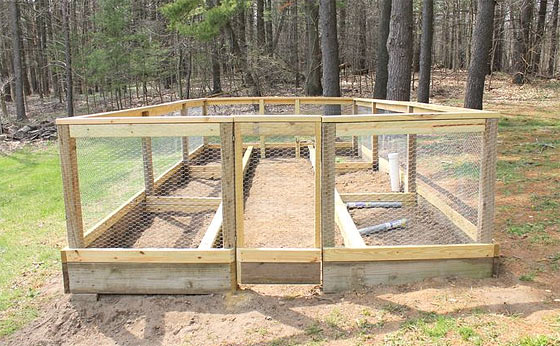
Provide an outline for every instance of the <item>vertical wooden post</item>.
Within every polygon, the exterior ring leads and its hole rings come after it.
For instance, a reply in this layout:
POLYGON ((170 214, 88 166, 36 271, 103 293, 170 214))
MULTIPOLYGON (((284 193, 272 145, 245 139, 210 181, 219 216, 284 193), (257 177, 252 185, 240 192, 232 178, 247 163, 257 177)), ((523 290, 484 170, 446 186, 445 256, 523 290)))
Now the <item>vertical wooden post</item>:
MULTIPOLYGON (((295 139, 295 156, 296 158, 300 158, 301 149, 300 145, 300 141, 298 136, 296 136, 295 139)), ((300 113, 300 100, 298 97, 296 100, 295 98, 294 113, 295 115, 299 115, 300 113)))
POLYGON ((321 219, 322 241, 323 247, 335 247, 334 234, 335 234, 334 205, 335 173, 335 150, 336 128, 336 124, 332 123, 322 123, 321 148, 322 153, 321 158, 321 219))
MULTIPOLYGON (((189 138, 187 137, 182 137, 182 149, 183 167, 184 167, 188 166, 189 146, 189 138)), ((186 104, 182 104, 181 111, 181 116, 187 116, 188 114, 188 109, 186 106, 186 104)))
MULTIPOLYGON (((152 146, 152 142, 151 137, 142 137, 142 151, 144 172, 145 192, 146 196, 153 195, 154 193, 154 176, 153 169, 152 146)), ((143 117, 149 115, 148 110, 141 113, 143 117)))
MULTIPOLYGON (((265 136, 260 136, 260 153, 261 159, 265 158, 266 156, 265 140, 265 136)), ((259 113, 260 115, 264 115, 265 113, 265 108, 264 99, 260 99, 259 102, 259 113)))
POLYGON ((234 123, 234 152, 235 160, 234 158, 235 172, 235 214, 236 226, 235 224, 236 232, 236 244, 238 248, 242 248, 244 245, 243 222, 244 212, 244 195, 242 157, 243 159, 243 141, 239 123, 234 123))
POLYGON ((241 270, 240 261, 237 260, 237 249, 244 247, 244 233, 243 229, 244 217, 244 195, 243 188, 244 190, 243 171, 243 138, 241 132, 239 123, 234 123, 233 126, 234 161, 234 193, 235 199, 234 203, 235 213, 234 217, 235 221, 235 252, 236 259, 235 264, 232 268, 232 277, 233 275, 233 268, 235 268, 235 282, 236 288, 241 277, 241 270))
POLYGON ((76 146, 76 142, 75 138, 70 137, 69 125, 58 125, 59 148, 60 152, 61 172, 63 184, 63 189, 65 205, 68 247, 73 248, 84 248, 83 225, 79 184, 78 168, 76 146))
MULTIPOLYGON (((202 116, 207 116, 207 103, 206 98, 203 102, 201 109, 202 116)), ((205 148, 208 143, 208 139, 207 137, 203 137, 203 145, 205 148)))
MULTIPOLYGON (((377 135, 373 136, 371 136, 371 142, 372 164, 372 168, 375 172, 379 170, 379 140, 377 135)), ((377 106, 375 102, 372 102, 371 107, 371 113, 373 114, 377 114, 377 106)))
MULTIPOLYGON (((222 216, 223 214, 222 226, 223 242, 224 248, 235 248, 235 166, 234 168, 235 160, 233 128, 233 123, 220 123, 221 155, 221 164, 222 174, 221 179, 222 201, 222 216)), ((242 161, 242 156, 238 159, 242 161)))
MULTIPOLYGON (((358 138, 357 136, 353 136, 351 137, 352 147, 352 155, 356 155, 358 152, 358 138)), ((355 100, 353 100, 352 103, 352 111, 351 109, 352 115, 356 115, 360 112, 358 112, 358 107, 355 100)))
MULTIPOLYGON (((409 134, 407 137, 407 165, 406 163, 407 170, 407 174, 405 184, 405 192, 416 192, 416 157, 417 157, 416 153, 417 135, 413 134, 409 134)), ((414 113, 413 107, 409 105, 407 108, 407 113, 414 113)))
POLYGON ((321 200, 322 194, 321 183, 322 171, 321 167, 322 157, 321 143, 322 133, 321 122, 317 122, 315 125, 315 190, 315 248, 321 248, 322 240, 321 232, 322 212, 321 200))
POLYGON ((479 194, 477 231, 477 241, 483 243, 488 243, 492 242, 494 225, 494 207, 496 171, 497 151, 497 135, 498 119, 487 119, 486 121, 483 139, 482 155, 481 170, 479 186, 479 194))

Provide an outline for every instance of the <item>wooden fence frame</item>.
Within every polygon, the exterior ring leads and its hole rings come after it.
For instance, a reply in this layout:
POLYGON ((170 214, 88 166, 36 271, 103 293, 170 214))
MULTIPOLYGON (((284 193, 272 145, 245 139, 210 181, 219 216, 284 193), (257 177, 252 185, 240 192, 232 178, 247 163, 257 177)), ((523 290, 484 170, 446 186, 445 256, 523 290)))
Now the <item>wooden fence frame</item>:
POLYGON ((236 288, 241 279, 240 264, 245 263, 251 267, 247 283, 293 283, 322 282, 325 291, 333 291, 386 282, 406 282, 439 275, 465 275, 479 277, 491 275, 493 259, 498 255, 498 247, 492 243, 496 154, 497 113, 421 103, 355 98, 296 97, 246 97, 242 98, 207 98, 179 101, 153 106, 67 118, 57 119, 67 224, 68 248, 61 250, 66 292, 78 293, 204 293, 236 288), (417 134, 437 134, 474 132, 483 134, 483 150, 477 225, 473 224, 422 186, 416 186, 411 176, 402 175, 406 188, 405 193, 339 194, 333 186, 335 173, 371 168, 386 169, 388 163, 378 156, 377 136, 384 134, 407 134, 408 140, 407 173, 415 170, 415 139, 417 134), (294 148, 298 158, 302 146, 308 146, 316 174, 316 247, 308 249, 248 249, 243 247, 242 230, 243 208, 242 184, 250 156, 257 147, 262 155, 267 146, 294 148), (144 189, 88 230, 83 229, 75 139, 84 137, 143 137, 144 171, 147 183, 144 189), (421 196, 438 209, 473 240, 472 244, 420 246, 369 247, 365 245, 345 207, 345 202, 359 200, 416 202, 416 195, 421 196), (145 203, 155 211, 182 208, 216 208, 216 213, 198 249, 93 249, 87 247, 139 203, 145 203), (152 194, 186 164, 199 177, 222 177, 222 199, 158 198, 152 194), (151 161, 151 137, 183 137, 183 147, 188 148, 188 136, 220 136, 221 144, 210 144, 206 141, 192 152, 183 149, 183 159, 158 177, 154 177, 151 161), (351 107, 351 114, 334 116, 301 115, 301 105, 337 104, 351 107), (258 115, 211 116, 212 106, 233 105, 258 105, 258 115), (189 164, 206 148, 221 149, 223 158, 221 166, 201 167, 189 164), (334 163, 335 147, 355 148, 366 158, 366 162, 334 163), (266 105, 293 105, 293 115, 265 115, 266 105), (293 271, 301 273, 286 279, 265 274, 273 269, 301 266, 293 271), (266 143, 266 136, 296 135, 294 143, 266 143), (336 248, 332 242, 336 224, 344 236, 345 248, 336 248), (244 143, 238 140, 244 133, 261 138, 257 143, 244 143), (357 146, 356 136, 371 136, 371 146, 357 146), (221 230, 224 237, 224 249, 212 248, 221 230), (336 136, 352 136, 352 142, 334 142, 336 136), (122 275, 109 280, 105 276, 118 269, 122 275), (300 141, 301 136, 315 136, 315 142, 300 141), (193 117, 191 109, 199 107, 202 115, 193 117), (131 280, 138 280, 137 286, 124 285, 131 280), (401 113, 397 114, 379 114, 380 110, 401 113), (365 108, 369 114, 358 114, 361 106, 365 108), (177 283, 172 282, 177 275, 184 277, 177 283))

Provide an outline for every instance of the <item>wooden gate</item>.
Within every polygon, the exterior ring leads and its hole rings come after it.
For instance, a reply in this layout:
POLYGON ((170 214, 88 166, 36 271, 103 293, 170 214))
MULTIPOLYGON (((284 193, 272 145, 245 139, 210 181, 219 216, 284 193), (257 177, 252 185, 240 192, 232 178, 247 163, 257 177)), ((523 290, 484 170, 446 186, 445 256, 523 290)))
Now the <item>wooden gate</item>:
POLYGON ((249 116, 245 118, 239 116, 234 126, 236 166, 235 173, 237 249, 237 276, 239 284, 321 284, 320 200, 320 173, 318 168, 320 160, 320 145, 321 131, 320 117, 312 116, 291 121, 287 116, 249 116))

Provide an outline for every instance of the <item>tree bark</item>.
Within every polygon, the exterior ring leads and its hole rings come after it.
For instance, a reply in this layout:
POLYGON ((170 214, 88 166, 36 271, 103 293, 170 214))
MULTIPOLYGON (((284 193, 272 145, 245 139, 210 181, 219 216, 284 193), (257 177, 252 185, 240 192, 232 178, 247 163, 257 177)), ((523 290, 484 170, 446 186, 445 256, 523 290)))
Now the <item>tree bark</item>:
POLYGON ((417 97, 419 102, 429 103, 432 56, 433 34, 433 0, 423 0, 422 19, 422 29, 419 74, 418 92, 417 97))
POLYGON ((317 96, 321 95, 323 91, 321 83, 321 52, 319 44, 319 32, 318 27, 319 23, 319 10, 317 0, 305 0, 304 8, 306 16, 307 45, 306 66, 305 94, 308 96, 317 96))
MULTIPOLYGON (((320 22, 322 35, 321 36, 322 53, 323 75, 323 96, 336 97, 341 96, 339 74, 338 40, 337 33, 336 0, 320 0, 320 22)), ((325 105, 324 115, 334 115, 341 114, 341 110, 340 105, 325 105)))
POLYGON ((72 57, 70 35, 69 10, 69 4, 68 0, 63 0, 62 5, 62 15, 64 35, 65 55, 65 67, 66 89, 66 100, 67 116, 71 118, 74 114, 73 97, 73 87, 72 64, 72 57))
POLYGON ((551 40, 551 44, 549 57, 548 70, 548 75, 553 77, 555 70, 555 65, 558 53, 558 37, 557 39, 558 23, 559 0, 554 0, 552 14, 553 18, 552 21, 552 25, 551 32, 552 30, 551 40))
POLYGON ((265 2, 266 12, 269 14, 265 17, 265 21, 266 43, 266 51, 269 56, 273 56, 273 32, 272 13, 272 9, 271 0, 265 0, 265 2))
POLYGON ((540 69, 541 52, 544 47, 543 43, 545 20, 546 18, 547 0, 540 0, 538 15, 537 28, 536 28, 534 44, 533 43, 534 51, 534 56, 532 60, 532 67, 531 69, 533 74, 537 74, 540 69))
POLYGON ((387 49, 389 54, 388 69, 387 94, 387 98, 391 100, 410 101, 410 92, 412 53, 412 1, 408 0, 394 0, 392 4, 390 30, 387 45, 387 49))
POLYGON ((262 50, 265 45, 265 36, 264 13, 264 1, 266 0, 257 0, 256 3, 257 3, 256 16, 256 27, 257 25, 256 31, 257 29, 256 37, 257 45, 258 49, 262 51, 262 50))
POLYGON ((15 77, 15 96, 17 119, 19 121, 27 120, 25 108, 24 82, 24 78, 22 64, 21 30, 20 29, 20 13, 18 1, 9 1, 10 19, 10 23, 12 35, 13 70, 13 73, 15 77))
POLYGON ((488 70, 484 67, 488 66, 490 50, 492 43, 493 25, 495 4, 494 0, 478 0, 478 11, 473 36, 472 52, 471 55, 472 59, 469 70, 464 104, 464 108, 482 109, 483 97, 485 78, 488 70))
POLYGON ((521 10, 518 34, 516 38, 516 42, 514 44, 514 73, 513 82, 520 85, 525 83, 530 61, 530 51, 529 47, 531 27, 533 7, 533 3, 532 0, 523 0, 521 10))
POLYGON ((381 16, 378 30, 377 41, 377 55, 375 79, 374 92, 373 97, 377 99, 385 99, 387 95, 388 64, 389 58, 387 47, 387 43, 389 34, 392 0, 382 0, 381 16))
POLYGON ((502 3, 497 3, 495 8, 493 40, 493 47, 491 67, 491 71, 502 71, 503 69, 502 60, 504 52, 504 12, 502 3))

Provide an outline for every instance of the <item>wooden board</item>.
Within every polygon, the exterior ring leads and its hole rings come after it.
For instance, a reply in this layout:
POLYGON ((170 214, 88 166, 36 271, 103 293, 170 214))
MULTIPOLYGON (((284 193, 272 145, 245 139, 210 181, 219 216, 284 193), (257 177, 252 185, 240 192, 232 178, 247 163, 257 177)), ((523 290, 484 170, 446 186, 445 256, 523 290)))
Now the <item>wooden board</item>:
POLYGON ((211 222, 204 235, 197 249, 209 249, 213 248, 219 233, 222 227, 223 215, 223 206, 221 203, 213 217, 211 222))
POLYGON ((473 258, 485 258, 498 256, 499 252, 498 244, 454 244, 452 245, 414 245, 392 246, 375 246, 364 248, 324 248, 323 260, 333 262, 389 261, 390 260, 452 259, 473 258))
POLYGON ((67 263, 111 263, 115 262, 122 263, 232 263, 234 260, 234 249, 213 249, 209 250, 189 249, 179 249, 175 248, 159 249, 144 248, 136 249, 110 249, 102 248, 80 249, 73 249, 67 248, 62 250, 63 257, 67 263))
POLYGON ((416 204, 416 193, 340 193, 339 195, 344 203, 351 202, 403 202, 403 205, 412 205, 416 204))
POLYGON ((327 293, 357 289, 364 287, 373 287, 380 284, 402 284, 420 281, 428 278, 459 277, 481 278, 492 277, 494 258, 478 258, 474 259, 453 259, 431 260, 399 261, 357 262, 323 262, 323 291, 327 293))
POLYGON ((335 221, 342 235, 344 242, 344 246, 351 248, 361 248, 366 246, 366 245, 362 237, 359 233, 357 228, 351 216, 348 211, 346 206, 342 200, 338 192, 335 187, 334 191, 335 207, 335 221))
MULTIPOLYGON (((383 122, 378 119, 376 121, 353 123, 336 123, 336 136, 356 136, 379 135, 404 134, 445 134, 452 133, 481 132, 484 130, 484 119, 460 120, 444 120, 408 121, 404 120, 400 121, 391 121, 383 122)), ((379 114, 376 118, 381 117, 379 114)))
POLYGON ((188 168, 189 176, 192 178, 215 179, 221 178, 222 169, 221 165, 217 164, 209 164, 207 165, 190 165, 188 168))
POLYGON ((269 263, 243 262, 239 264, 241 273, 240 280, 241 284, 321 284, 321 262, 311 263, 299 263, 279 262, 269 263))
POLYGON ((417 186, 417 193, 441 212, 470 239, 475 242, 477 241, 477 227, 458 212, 450 206, 442 199, 437 196, 437 192, 429 187, 423 183, 419 183, 417 186))
POLYGON ((293 135, 304 136, 313 136, 315 132, 315 125, 310 122, 294 122, 280 123, 273 122, 269 123, 238 123, 241 129, 242 135, 247 136, 289 136, 293 135))
POLYGON ((111 124, 89 125, 70 125, 70 134, 72 138, 85 137, 173 137, 196 136, 219 136, 219 124, 200 124, 196 123, 192 124, 163 124, 111 124))
POLYGON ((237 260, 241 262, 275 262, 298 263, 309 263, 320 262, 321 258, 321 250, 314 248, 237 248, 237 260))
POLYGON ((355 171, 371 169, 372 167, 372 163, 370 162, 337 162, 335 163, 336 171, 339 172, 351 172, 355 171))
POLYGON ((221 202, 221 197, 197 197, 175 196, 149 196, 145 198, 148 205, 173 205, 196 206, 209 206, 215 208, 219 206, 221 202))
POLYGON ((231 273, 232 264, 197 264, 189 263, 185 264, 177 263, 67 263, 68 279, 68 286, 71 293, 127 294, 206 294, 232 290, 231 273))

